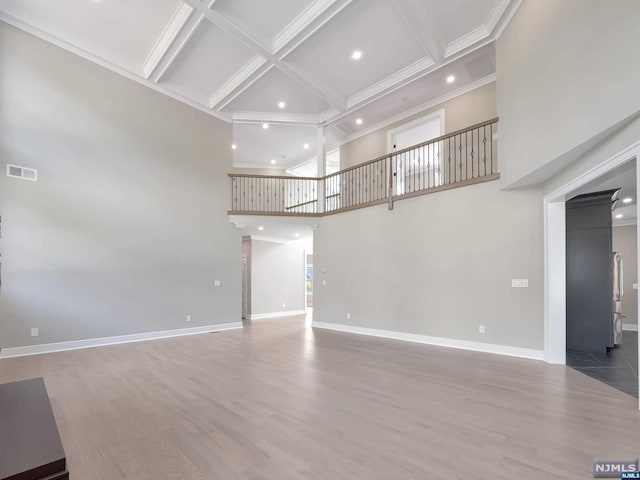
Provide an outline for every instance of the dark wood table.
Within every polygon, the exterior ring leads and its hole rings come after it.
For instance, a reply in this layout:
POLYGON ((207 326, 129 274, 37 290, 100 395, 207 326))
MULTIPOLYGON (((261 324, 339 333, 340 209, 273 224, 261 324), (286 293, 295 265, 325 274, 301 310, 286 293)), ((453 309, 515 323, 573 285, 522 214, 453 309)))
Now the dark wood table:
POLYGON ((66 468, 66 458, 43 378, 27 380, 0 385, 0 480, 60 480, 70 478, 66 468))

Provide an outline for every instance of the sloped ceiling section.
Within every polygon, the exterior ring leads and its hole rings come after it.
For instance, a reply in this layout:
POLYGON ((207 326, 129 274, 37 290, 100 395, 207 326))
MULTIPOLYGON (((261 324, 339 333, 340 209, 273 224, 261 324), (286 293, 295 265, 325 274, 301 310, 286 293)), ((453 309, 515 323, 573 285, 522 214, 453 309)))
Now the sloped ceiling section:
POLYGON ((281 163, 298 162, 307 155, 314 155, 315 127, 325 126, 334 144, 388 117, 491 78, 495 73, 494 42, 523 0, 69 0, 0 0, 0 19, 212 115, 237 125, 235 164, 258 167, 270 166, 275 155, 281 163), (445 81, 449 74, 457 78, 450 84, 445 81), (262 129, 263 123, 278 128, 262 129), (354 52, 361 52, 358 59, 353 58, 354 52), (273 139, 264 138, 271 131, 273 139))

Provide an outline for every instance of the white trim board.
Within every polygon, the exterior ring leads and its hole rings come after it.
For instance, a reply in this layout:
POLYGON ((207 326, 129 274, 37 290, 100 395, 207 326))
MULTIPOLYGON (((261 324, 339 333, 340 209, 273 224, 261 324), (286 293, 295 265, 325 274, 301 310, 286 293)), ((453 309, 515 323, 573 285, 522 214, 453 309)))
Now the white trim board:
POLYGON ((623 331, 638 331, 638 324, 623 324, 622 327, 623 331))
POLYGON ((255 320, 275 318, 302 315, 306 315, 306 310, 295 310, 276 312, 265 313, 257 314, 253 314, 247 315, 247 320, 255 320))
POLYGON ((0 349, 0 359, 42 354, 111 345, 136 342, 189 335, 222 331, 227 330, 243 328, 242 322, 233 322, 224 324, 203 326, 180 329, 134 334, 72 341, 18 347, 4 348, 0 349))
POLYGON ((344 332, 392 339, 445 347, 488 353, 529 359, 538 360, 543 360, 544 356, 544 351, 540 350, 477 342, 463 340, 429 336, 386 330, 375 329, 338 324, 313 321, 312 327, 344 332))

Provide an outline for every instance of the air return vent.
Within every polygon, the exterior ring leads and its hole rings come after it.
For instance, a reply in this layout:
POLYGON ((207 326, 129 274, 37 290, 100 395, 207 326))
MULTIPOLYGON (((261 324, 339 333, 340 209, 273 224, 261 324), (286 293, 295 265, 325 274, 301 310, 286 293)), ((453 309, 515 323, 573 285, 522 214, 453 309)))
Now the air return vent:
POLYGON ((7 176, 20 179, 32 181, 37 181, 37 169, 27 168, 9 164, 7 166, 7 176))

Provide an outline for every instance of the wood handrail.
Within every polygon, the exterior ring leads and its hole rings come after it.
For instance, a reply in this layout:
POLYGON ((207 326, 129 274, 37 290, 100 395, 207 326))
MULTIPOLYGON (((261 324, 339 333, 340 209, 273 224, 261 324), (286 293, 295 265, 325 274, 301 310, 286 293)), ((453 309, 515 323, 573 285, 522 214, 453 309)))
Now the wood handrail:
POLYGON ((228 173, 228 176, 232 178, 240 177, 255 178, 283 179, 298 180, 320 180, 326 177, 310 177, 288 176, 281 176, 266 175, 246 174, 228 173))

